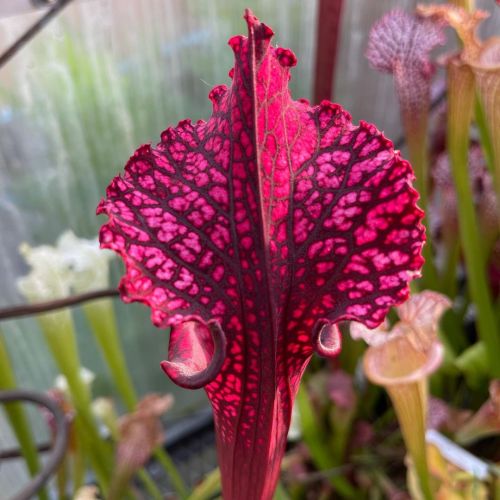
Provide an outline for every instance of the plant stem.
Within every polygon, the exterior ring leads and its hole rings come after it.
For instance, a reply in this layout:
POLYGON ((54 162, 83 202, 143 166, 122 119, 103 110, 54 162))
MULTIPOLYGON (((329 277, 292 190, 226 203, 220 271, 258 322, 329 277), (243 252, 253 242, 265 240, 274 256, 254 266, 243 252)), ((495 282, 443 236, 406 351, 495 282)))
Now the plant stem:
MULTIPOLYGON (((111 371, 114 382, 128 411, 133 411, 137 403, 137 398, 120 343, 112 301, 108 299, 104 299, 86 304, 82 306, 104 358, 111 371)), ((172 459, 162 447, 155 449, 155 455, 158 461, 163 467, 170 478, 174 489, 181 498, 185 498, 187 494, 187 489, 172 459)))
POLYGON ((442 275, 442 282, 443 284, 441 290, 445 295, 452 299, 456 298, 458 282, 457 274, 457 270, 460 260, 460 245, 458 240, 454 237, 454 241, 446 241, 446 257, 444 269, 442 275))
POLYGON ((476 118, 482 144, 485 153, 486 161, 490 160, 488 167, 492 166, 491 173, 493 178, 498 202, 500 202, 500 135, 498 131, 500 127, 500 65, 489 67, 488 65, 474 64, 472 67, 475 79, 475 85, 481 98, 477 100, 476 111, 476 118), (489 150, 485 149, 490 146, 489 150))
POLYGON ((129 486, 132 478, 134 474, 134 470, 126 466, 122 467, 118 466, 114 471, 113 478, 110 485, 108 495, 105 497, 109 500, 124 500, 130 498, 130 490, 129 486))
POLYGON ((283 485, 279 480, 273 499, 274 500, 290 500, 290 498, 283 485))
POLYGON ((96 340, 100 348, 104 358, 111 372, 115 384, 128 411, 133 411, 137 403, 137 397, 127 367, 124 355, 120 344, 112 302, 109 298, 84 304, 83 309, 90 324, 96 340))
POLYGON ((38 320, 45 337, 48 346, 56 362, 59 369, 66 379, 69 387, 72 401, 76 411, 75 426, 87 452, 88 452, 93 469, 104 492, 108 490, 112 464, 112 455, 111 450, 101 438, 92 414, 90 393, 80 376, 80 363, 76 341, 76 336, 72 319, 69 309, 63 311, 40 315, 38 320))
POLYGON ((464 350, 459 357, 455 360, 455 364, 459 370, 463 373, 467 384, 473 389, 477 390, 484 386, 488 377, 487 363, 488 358, 484 342, 477 342, 465 350, 464 350))
POLYGON ((72 482, 74 495, 78 489, 83 486, 85 478, 85 460, 84 456, 80 447, 72 454, 72 482))
POLYGON ((172 482, 172 486, 179 496, 180 498, 185 499, 188 495, 188 491, 181 476, 176 467, 172 459, 163 447, 157 447, 154 451, 154 456, 163 467, 167 473, 172 482))
MULTIPOLYGON (((338 467, 338 464, 333 456, 332 452, 324 438, 325 434, 316 418, 312 409, 307 391, 303 382, 299 388, 296 400, 298 407, 303 438, 308 448, 312 458, 317 467, 321 470, 326 470, 338 467)), ((331 476, 330 482, 343 498, 356 498, 356 491, 348 481, 343 476, 331 476)))
POLYGON ((152 498, 156 500, 163 500, 164 496, 163 495, 154 481, 148 472, 144 469, 139 469, 137 475, 152 498))
POLYGON ((188 498, 188 500, 208 500, 221 490, 221 481, 220 470, 221 469, 217 468, 205 476, 204 480, 197 486, 188 498))
POLYGON ((468 165, 469 129, 472 117, 474 98, 474 77, 469 68, 457 62, 451 61, 448 65, 448 116, 447 135, 448 149, 453 177, 457 194, 460 236, 466 262, 468 282, 471 296, 477 309, 477 323, 479 336, 485 344, 489 361, 490 375, 496 378, 500 377, 500 340, 486 276, 485 252, 481 246, 479 227, 474 209, 469 177, 468 165))
MULTIPOLYGON (((428 162, 428 137, 427 137, 429 101, 422 103, 422 110, 418 113, 409 110, 405 102, 400 101, 401 113, 405 134, 406 143, 408 148, 409 158, 415 173, 415 186, 420 196, 419 205, 425 213, 423 223, 426 228, 427 239, 422 251, 423 256, 425 260, 422 276, 422 289, 430 289, 439 290, 439 283, 438 274, 434 264, 434 253, 432 247, 431 234, 429 228, 429 219, 427 210, 429 185, 428 162)), ((396 86, 406 84, 406 82, 400 82, 396 80, 396 86)))
POLYGON ((479 132, 480 142, 484 157, 489 171, 491 175, 495 175, 494 152, 487 120, 481 100, 476 93, 474 103, 474 115, 476 124, 479 132))
POLYGON ((332 431, 332 436, 330 445, 335 463, 339 466, 344 463, 345 456, 351 435, 353 418, 356 414, 356 405, 349 409, 340 408, 335 405, 330 410, 330 423, 332 431))
POLYGON ((427 500, 433 500, 433 496, 431 488, 428 467, 426 452, 425 431, 426 423, 428 391, 427 386, 427 380, 424 379, 416 383, 391 387, 386 387, 396 412, 397 417, 401 428, 406 447, 412 459, 419 482, 420 489, 423 497, 427 500))
MULTIPOLYGON (((16 437, 29 472, 31 476, 35 476, 39 470, 40 466, 38 458, 38 454, 25 411, 21 403, 9 403, 5 405, 5 412, 11 427, 16 437)), ((6 345, 3 339, 3 335, 0 331, 0 390, 14 389, 17 385, 13 368, 11 364, 6 345)), ((45 488, 39 491, 38 495, 41 500, 47 500, 48 498, 45 488)))

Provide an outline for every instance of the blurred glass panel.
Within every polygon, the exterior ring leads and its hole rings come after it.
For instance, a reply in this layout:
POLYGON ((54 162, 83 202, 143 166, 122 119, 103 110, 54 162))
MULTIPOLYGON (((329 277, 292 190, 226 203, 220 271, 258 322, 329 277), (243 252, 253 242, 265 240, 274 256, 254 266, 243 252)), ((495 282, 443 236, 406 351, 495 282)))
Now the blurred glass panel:
MULTIPOLYGON (((0 277, 0 306, 23 302, 15 287, 16 279, 27 271, 18 253, 18 246, 25 240, 32 245, 51 244, 68 228, 80 237, 95 237, 102 220, 95 216, 95 208, 111 178, 119 172, 136 147, 145 142, 157 142, 162 130, 184 118, 207 119, 212 105, 206 97, 213 85, 230 82, 227 74, 232 65, 232 52, 227 45, 228 37, 247 31, 242 15, 247 2, 202 0, 75 0, 0 71, 0 277)), ((167 334, 151 326, 147 309, 139 305, 126 306, 115 301, 119 324, 129 366, 139 391, 172 391, 177 395, 176 415, 205 401, 203 391, 179 391, 160 371, 159 362, 167 355, 167 334)), ((277 31, 275 43, 293 48, 301 64, 294 71, 292 87, 296 97, 309 97, 312 77, 315 12, 315 1, 289 0, 277 3, 253 1, 254 12, 277 31)), ((34 319, 4 322, 3 327, 18 370, 21 385, 46 389, 51 384, 56 372, 34 319)), ((97 373, 96 392, 103 395, 112 391, 112 385, 81 312, 75 308, 83 364, 97 373)), ((7 47, 41 14, 37 12, 0 19, 0 47, 7 47)), ((115 261, 112 282, 116 287, 122 265, 115 261)))

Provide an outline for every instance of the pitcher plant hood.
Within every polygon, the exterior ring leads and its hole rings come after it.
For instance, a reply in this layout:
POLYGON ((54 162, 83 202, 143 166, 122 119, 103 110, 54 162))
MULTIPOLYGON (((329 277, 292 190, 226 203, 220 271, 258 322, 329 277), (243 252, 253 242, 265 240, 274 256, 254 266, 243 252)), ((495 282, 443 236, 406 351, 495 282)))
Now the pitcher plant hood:
POLYGON ((157 146, 142 145, 129 160, 123 175, 114 178, 97 210, 110 218, 100 231, 101 246, 119 252, 127 268, 119 286, 124 302, 139 301, 151 307, 153 324, 161 328, 171 327, 168 360, 162 363, 163 370, 179 385, 190 388, 205 387, 214 411, 224 499, 270 499, 277 483, 294 398, 303 372, 314 350, 323 355, 336 355, 340 349, 339 321, 355 319, 373 328, 382 322, 389 307, 408 298, 408 282, 420 272, 424 236, 411 167, 375 127, 363 121, 356 127, 341 106, 325 101, 313 107, 304 99, 292 100, 288 87, 290 69, 298 61, 291 50, 270 45, 273 31, 247 10, 248 37, 236 36, 228 40, 235 57, 231 86, 219 85, 208 94, 214 109, 209 121, 181 121, 177 126, 165 129, 157 146))

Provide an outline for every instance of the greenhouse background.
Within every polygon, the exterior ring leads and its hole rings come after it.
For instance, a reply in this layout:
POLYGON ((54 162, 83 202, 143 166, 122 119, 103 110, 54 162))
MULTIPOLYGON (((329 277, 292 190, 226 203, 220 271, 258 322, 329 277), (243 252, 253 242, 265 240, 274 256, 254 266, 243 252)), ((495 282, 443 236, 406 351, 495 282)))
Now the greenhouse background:
MULTIPOLYGON (((248 6, 276 32, 276 44, 293 49, 300 63, 292 72, 291 88, 294 98, 305 97, 313 101, 318 2, 313 0, 253 1, 193 0, 73 0, 0 69, 0 309, 24 303, 15 283, 28 269, 18 249, 25 242, 32 246, 54 243, 61 234, 70 229, 79 237, 95 238, 102 221, 94 213, 109 181, 122 167, 137 144, 158 142, 160 131, 184 118, 206 119, 212 111, 207 95, 213 85, 230 82, 227 73, 232 64, 232 52, 225 47, 228 37, 246 31, 241 13, 248 6)), ((350 111, 356 124, 361 118, 374 123, 394 140, 402 136, 397 101, 390 76, 371 71, 364 55, 369 27, 384 13, 394 7, 413 9, 418 2, 407 0, 345 0, 332 98, 350 111)), ((128 305, 114 299, 119 331, 130 373, 140 396, 149 392, 171 392, 177 402, 168 414, 167 423, 197 412, 208 406, 204 392, 181 390, 159 371, 159 363, 167 356, 168 336, 151 325, 147 308, 137 304, 128 305)), ((43 391, 52 386, 57 373, 34 317, 2 321, 0 328, 15 365, 19 386, 43 391)), ((37 7, 27 0, 0 0, 0 54, 49 8, 39 1, 37 7)), ((95 373, 94 394, 112 394, 116 391, 86 324, 80 307, 74 310, 82 365, 95 373)), ((28 478, 20 460, 0 465, 0 497, 8 497, 28 478)), ((500 28, 500 11, 491 0, 477 2, 492 13, 482 28, 485 37, 500 28)), ((0 449, 12 447, 16 442, 0 412, 0 449)), ((41 441, 47 438, 46 431, 35 410, 30 410, 31 420, 41 441)), ((122 271, 121 262, 114 258, 109 287, 116 287, 122 271)), ((436 97, 440 91, 439 84, 434 90, 436 97)))

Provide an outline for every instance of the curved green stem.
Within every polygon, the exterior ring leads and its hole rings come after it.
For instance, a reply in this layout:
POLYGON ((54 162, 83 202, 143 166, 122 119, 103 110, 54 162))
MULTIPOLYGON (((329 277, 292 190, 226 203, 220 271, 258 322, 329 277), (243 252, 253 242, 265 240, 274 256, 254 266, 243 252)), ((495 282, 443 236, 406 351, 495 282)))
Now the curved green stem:
POLYGON ((137 403, 137 398, 120 343, 112 301, 109 299, 104 299, 97 301, 88 303, 83 306, 83 309, 105 360, 111 372, 115 384, 128 411, 133 411, 137 403))
POLYGON ((470 293, 477 310, 477 320, 478 332, 486 347, 491 377, 500 377, 500 341, 486 274, 485 253, 481 245, 481 239, 470 185, 468 167, 469 129, 472 118, 474 98, 474 78, 470 69, 457 63, 451 62, 448 66, 448 117, 447 134, 448 150, 451 162, 451 167, 457 194, 460 236, 466 263, 468 283, 470 293))

